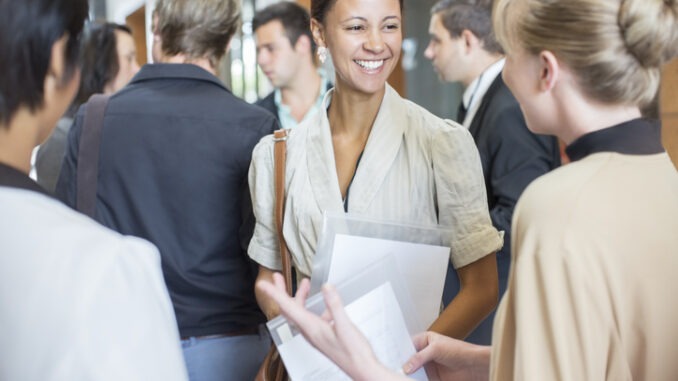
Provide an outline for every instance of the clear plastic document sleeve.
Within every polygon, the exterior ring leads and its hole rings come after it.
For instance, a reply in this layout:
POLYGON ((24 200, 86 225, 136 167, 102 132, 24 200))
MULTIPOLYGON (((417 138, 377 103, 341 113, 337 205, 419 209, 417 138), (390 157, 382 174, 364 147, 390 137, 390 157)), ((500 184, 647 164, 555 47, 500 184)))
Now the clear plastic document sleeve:
MULTIPOLYGON (((425 329, 417 319, 408 291, 394 276, 398 272, 393 258, 386 257, 365 268, 346 281, 340 283, 336 287, 344 303, 348 316, 369 341, 377 357, 382 364, 395 371, 400 371, 401 367, 415 352, 411 337, 425 329)), ((295 381, 325 380, 329 381, 350 380, 348 376, 344 373, 326 357, 310 345, 296 329, 286 321, 284 317, 280 316, 267 323, 268 328, 282 358, 291 379, 295 381)), ((321 293, 308 298, 306 306, 312 312, 319 315, 326 309, 321 293)), ((427 380, 426 373, 422 369, 410 377, 417 380, 427 380)))
POLYGON ((339 213, 326 213, 325 219, 314 261, 311 283, 311 294, 317 293, 324 283, 336 284, 350 277, 366 267, 385 257, 394 257, 397 269, 396 282, 404 285, 412 298, 417 318, 427 329, 439 315, 444 284, 450 253, 450 230, 437 226, 409 225, 382 221, 339 213))

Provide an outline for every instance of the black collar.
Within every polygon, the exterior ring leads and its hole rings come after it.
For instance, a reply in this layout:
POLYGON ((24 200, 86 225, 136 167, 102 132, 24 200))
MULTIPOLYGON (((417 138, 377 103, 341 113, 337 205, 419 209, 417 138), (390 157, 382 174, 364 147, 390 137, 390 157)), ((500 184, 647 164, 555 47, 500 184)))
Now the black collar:
POLYGON ((613 152, 630 155, 650 155, 665 152, 661 142, 661 131, 659 122, 654 120, 642 119, 634 119, 629 121, 584 135, 577 139, 566 148, 566 152, 571 161, 576 161, 594 153, 605 152, 613 152))
POLYGON ((24 173, 14 168, 1 163, 0 164, 0 186, 4 187, 8 187, 32 191, 37 192, 52 197, 49 193, 24 173))
POLYGON ((163 63, 154 63, 144 65, 131 81, 130 84, 151 79, 170 78, 196 79, 212 83, 230 92, 230 90, 222 83, 220 79, 199 66, 193 64, 163 63))

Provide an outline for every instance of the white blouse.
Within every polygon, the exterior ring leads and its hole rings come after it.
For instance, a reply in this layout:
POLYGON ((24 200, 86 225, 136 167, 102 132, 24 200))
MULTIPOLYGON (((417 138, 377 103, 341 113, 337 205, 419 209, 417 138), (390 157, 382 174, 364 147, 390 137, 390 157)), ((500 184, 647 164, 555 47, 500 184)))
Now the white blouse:
POLYGON ((184 363, 175 315, 162 273, 159 252, 155 246, 139 238, 121 235, 103 227, 88 217, 74 211, 56 200, 35 192, 5 187, 0 187, 0 285, 0 336, 3 342, 0 348, 0 380, 40 380, 63 381, 97 380, 101 381, 142 380, 187 381, 188 377, 184 363))
MULTIPOLYGON (((492 226, 488 210, 485 188, 479 156, 472 138, 466 129, 453 122, 440 119, 419 106, 401 97, 388 85, 350 189, 348 203, 348 213, 383 220, 415 224, 438 224, 450 228, 451 260, 455 268, 462 267, 500 249, 503 243, 503 235, 492 226)), ((296 269, 305 276, 310 276, 325 212, 344 212, 343 203, 337 176, 330 128, 327 113, 323 112, 288 133, 283 232, 296 269)), ((282 269, 277 242, 274 214, 274 161, 272 136, 266 136, 255 147, 249 173, 249 182, 256 220, 255 230, 248 251, 250 257, 264 267, 276 270, 282 269)), ((325 97, 322 110, 327 110, 334 90, 330 90, 325 97)))

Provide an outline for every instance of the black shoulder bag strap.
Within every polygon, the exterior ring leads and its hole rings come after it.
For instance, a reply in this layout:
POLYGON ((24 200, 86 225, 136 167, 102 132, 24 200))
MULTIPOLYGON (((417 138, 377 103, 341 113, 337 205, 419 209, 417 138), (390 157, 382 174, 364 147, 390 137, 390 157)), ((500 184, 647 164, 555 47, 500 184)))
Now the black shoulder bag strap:
POLYGON ((81 212, 93 218, 95 214, 98 174, 98 167, 101 137, 104 119, 104 115, 107 105, 109 99, 109 95, 98 94, 94 94, 89 100, 86 105, 84 120, 80 135, 77 166, 77 186, 76 209, 81 212))

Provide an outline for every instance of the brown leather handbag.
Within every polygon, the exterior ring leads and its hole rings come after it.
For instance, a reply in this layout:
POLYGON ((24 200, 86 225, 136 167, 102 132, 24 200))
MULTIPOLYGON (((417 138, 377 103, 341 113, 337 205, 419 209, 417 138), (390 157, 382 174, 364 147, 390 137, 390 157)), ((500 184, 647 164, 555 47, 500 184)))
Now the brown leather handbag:
MULTIPOLYGON (((284 277, 288 294, 292 295, 292 275, 291 260, 287 246, 283 236, 284 195, 286 152, 286 144, 288 131, 283 128, 274 132, 274 178, 275 200, 275 218, 279 247, 282 263, 282 273, 284 277)), ((255 378, 255 381, 285 381, 289 379, 283 363, 275 345, 273 343, 255 378)))

